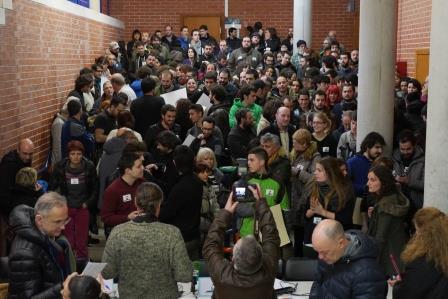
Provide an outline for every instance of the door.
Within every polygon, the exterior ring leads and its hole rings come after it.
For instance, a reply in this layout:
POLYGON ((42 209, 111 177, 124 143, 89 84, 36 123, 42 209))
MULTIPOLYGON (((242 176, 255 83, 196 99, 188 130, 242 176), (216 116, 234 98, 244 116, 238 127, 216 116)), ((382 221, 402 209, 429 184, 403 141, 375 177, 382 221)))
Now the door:
POLYGON ((421 83, 425 82, 426 77, 429 73, 429 49, 417 49, 416 52, 416 71, 415 76, 417 80, 421 83))
POLYGON ((218 42, 221 38, 221 32, 222 20, 221 16, 183 16, 182 18, 182 22, 184 26, 188 26, 190 34, 193 29, 198 29, 202 25, 207 25, 209 35, 213 36, 218 42))

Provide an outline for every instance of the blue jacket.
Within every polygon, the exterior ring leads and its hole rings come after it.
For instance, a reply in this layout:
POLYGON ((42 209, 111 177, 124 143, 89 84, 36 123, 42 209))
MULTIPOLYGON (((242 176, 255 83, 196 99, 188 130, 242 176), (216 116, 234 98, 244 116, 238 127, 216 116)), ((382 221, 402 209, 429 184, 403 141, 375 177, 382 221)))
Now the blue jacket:
POLYGON ((355 299, 375 299, 386 298, 388 289, 385 276, 376 260, 377 256, 377 248, 374 242, 371 238, 357 230, 350 230, 345 233, 350 242, 344 256, 339 259, 335 264, 331 265, 319 260, 318 267, 318 273, 311 289, 309 298, 314 299, 330 299, 334 298, 355 299))
POLYGON ((62 158, 68 157, 67 147, 68 143, 73 140, 78 140, 83 144, 85 151, 84 156, 90 159, 92 158, 94 151, 94 145, 95 145, 93 136, 89 133, 87 131, 83 123, 73 118, 69 118, 64 124, 62 128, 61 137, 61 146, 62 158))
POLYGON ((353 185, 355 191, 356 197, 365 197, 367 180, 368 172, 371 166, 371 161, 366 157, 362 154, 358 154, 347 160, 348 175, 353 185))

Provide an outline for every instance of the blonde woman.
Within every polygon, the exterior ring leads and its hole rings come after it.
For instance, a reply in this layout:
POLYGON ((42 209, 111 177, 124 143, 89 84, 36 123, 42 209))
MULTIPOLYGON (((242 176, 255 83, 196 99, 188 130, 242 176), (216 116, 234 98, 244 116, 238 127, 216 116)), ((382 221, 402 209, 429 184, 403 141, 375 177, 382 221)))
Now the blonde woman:
POLYGON ((338 143, 336 139, 332 136, 331 131, 331 121, 326 114, 322 112, 318 112, 313 115, 313 119, 312 124, 314 131, 312 135, 312 140, 317 143, 318 150, 322 157, 330 156, 335 157, 337 156, 337 145, 338 143))
POLYGON ((414 216, 413 221, 416 229, 416 233, 408 243, 401 255, 402 260, 405 264, 405 270, 403 276, 396 280, 389 280, 389 284, 394 285, 393 292, 393 298, 419 299, 426 298, 436 299, 437 298, 447 298, 448 294, 448 218, 446 214, 436 208, 430 207, 419 210, 414 216))

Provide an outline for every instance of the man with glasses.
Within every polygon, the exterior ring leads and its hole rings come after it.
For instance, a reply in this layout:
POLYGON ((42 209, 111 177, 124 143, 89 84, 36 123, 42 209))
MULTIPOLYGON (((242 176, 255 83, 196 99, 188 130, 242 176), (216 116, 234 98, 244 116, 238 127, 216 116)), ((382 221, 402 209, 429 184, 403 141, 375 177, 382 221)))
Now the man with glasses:
POLYGON ((7 246, 6 231, 8 227, 8 219, 11 207, 10 204, 10 189, 15 183, 15 179, 16 175, 21 168, 27 167, 31 167, 32 157, 34 150, 34 143, 29 139, 23 139, 18 143, 18 148, 9 152, 1 159, 0 166, 0 256, 4 256, 7 255, 7 246))
POLYGON ((61 298, 60 292, 65 278, 76 269, 70 267, 70 261, 73 256, 69 243, 63 238, 58 238, 69 221, 67 204, 64 197, 55 192, 50 192, 41 196, 37 201, 34 209, 24 205, 17 206, 10 214, 10 224, 15 236, 9 257, 9 266, 10 274, 8 298, 61 298))

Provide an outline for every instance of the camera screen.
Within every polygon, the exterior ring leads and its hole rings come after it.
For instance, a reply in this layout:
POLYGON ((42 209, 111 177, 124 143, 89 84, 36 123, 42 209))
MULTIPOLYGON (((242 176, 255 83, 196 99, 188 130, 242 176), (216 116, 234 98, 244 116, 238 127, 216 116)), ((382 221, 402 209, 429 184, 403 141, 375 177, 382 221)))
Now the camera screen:
POLYGON ((239 197, 243 197, 245 196, 246 188, 244 187, 236 187, 235 190, 236 196, 239 197))

